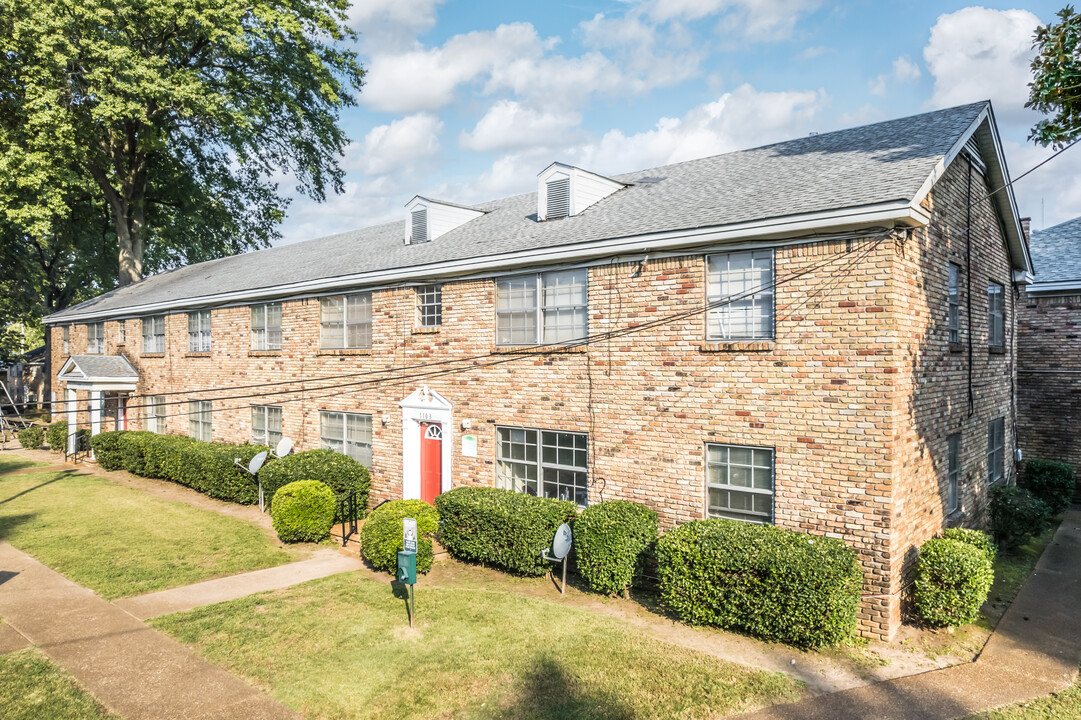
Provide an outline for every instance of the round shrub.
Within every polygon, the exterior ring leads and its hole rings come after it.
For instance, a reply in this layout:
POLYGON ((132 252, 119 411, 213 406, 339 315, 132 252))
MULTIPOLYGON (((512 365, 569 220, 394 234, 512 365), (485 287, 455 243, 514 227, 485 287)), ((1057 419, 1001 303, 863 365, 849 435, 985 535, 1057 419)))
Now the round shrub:
POLYGON ((426 574, 431 568, 434 557, 433 545, 429 535, 439 529, 439 516, 435 508, 421 500, 396 500, 381 504, 368 515, 361 529, 361 553, 376 569, 395 572, 397 565, 397 553, 404 549, 403 532, 403 519, 409 517, 416 519, 418 528, 417 571, 426 574))
POLYGON ((990 493, 990 507, 992 535, 999 547, 1004 550, 1012 550, 1020 547, 1031 537, 1042 532, 1050 515, 1050 508, 1026 489, 1014 486, 1000 486, 992 489, 990 493))
POLYGON ((610 594, 623 593, 633 584, 635 575, 640 572, 644 554, 656 540, 658 529, 657 513, 642 504, 621 500, 614 500, 588 506, 574 523, 573 543, 578 571, 593 591, 610 594))
POLYGON ((1076 479, 1074 471, 1068 463, 1057 461, 1034 459, 1025 463, 1021 479, 1022 486, 1028 489, 1039 499, 1048 505, 1052 515, 1056 515, 1064 511, 1069 505, 1076 491, 1076 479))
POLYGON ((656 549, 662 603, 685 622, 740 630, 765 640, 782 642, 799 647, 819 647, 847 639, 855 628, 863 576, 855 553, 840 540, 810 535, 769 525, 757 525, 725 519, 691 521, 672 530, 658 540, 656 549))
POLYGON ((289 483, 301 480, 319 480, 331 488, 339 502, 351 491, 356 494, 358 514, 363 515, 367 505, 370 480, 368 469, 347 455, 330 450, 320 449, 292 454, 267 464, 259 473, 259 480, 262 484, 265 497, 271 498, 277 489, 289 483))
POLYGON ((17 436, 18 441, 21 447, 25 449, 35 449, 40 448, 44 441, 45 437, 45 432, 42 428, 33 426, 18 431, 17 436))
POLYGON ((994 577, 992 560, 986 553, 976 546, 957 540, 942 538, 934 538, 924 543, 919 551, 914 588, 914 608, 917 615, 928 624, 939 626, 956 626, 969 624, 975 621, 991 587, 994 577))
POLYGON ((106 431, 94 436, 90 439, 90 446, 94 453, 95 458, 101 468, 107 470, 116 470, 124 468, 123 457, 120 451, 120 439, 126 431, 106 431))
POLYGON ((997 549, 991 536, 981 530, 962 528, 950 528, 943 531, 942 537, 946 539, 953 540, 965 543, 977 548, 983 552, 993 561, 997 554, 997 549))
POLYGON ((58 452, 64 452, 66 449, 68 423, 65 421, 59 421, 49 425, 46 434, 46 441, 51 451, 58 452))
POLYGON ((292 482, 276 491, 271 516, 274 529, 283 542, 319 542, 329 537, 331 527, 334 519, 335 499, 333 492, 323 483, 312 480, 292 482))

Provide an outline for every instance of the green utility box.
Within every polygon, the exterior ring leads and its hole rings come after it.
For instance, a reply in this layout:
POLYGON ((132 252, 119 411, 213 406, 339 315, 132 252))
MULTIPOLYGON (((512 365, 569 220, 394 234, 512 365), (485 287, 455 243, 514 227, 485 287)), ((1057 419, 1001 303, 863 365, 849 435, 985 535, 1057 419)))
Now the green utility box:
POLYGON ((417 575, 416 568, 416 552, 400 551, 397 554, 397 578, 399 581, 409 585, 415 585, 417 575))

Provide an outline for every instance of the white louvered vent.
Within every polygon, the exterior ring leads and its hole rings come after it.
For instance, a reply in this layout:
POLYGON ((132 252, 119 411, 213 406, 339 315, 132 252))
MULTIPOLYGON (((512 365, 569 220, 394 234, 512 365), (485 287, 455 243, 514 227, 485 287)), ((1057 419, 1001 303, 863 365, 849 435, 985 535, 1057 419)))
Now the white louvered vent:
POLYGON ((546 219, 564 218, 570 215, 570 178, 557 179, 546 183, 547 205, 545 215, 546 219))
POLYGON ((411 211, 411 244, 422 243, 429 241, 427 207, 411 211))

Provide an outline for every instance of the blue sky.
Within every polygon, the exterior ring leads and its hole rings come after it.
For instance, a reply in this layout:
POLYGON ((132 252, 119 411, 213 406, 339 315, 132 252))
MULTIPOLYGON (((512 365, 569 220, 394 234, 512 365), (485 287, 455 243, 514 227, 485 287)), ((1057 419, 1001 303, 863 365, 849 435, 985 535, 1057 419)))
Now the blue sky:
MULTIPOLYGON (((1052 20, 1060 4, 884 2, 827 3, 816 0, 650 0, 526 3, 419 0, 356 0, 349 23, 362 34, 356 46, 369 73, 357 105, 341 117, 352 142, 342 162, 347 171, 346 192, 319 205, 298 196, 282 229, 286 243, 404 217, 403 205, 418 192, 463 204, 533 190, 537 173, 555 159, 605 174, 613 174, 988 98, 993 101, 1012 174, 1020 174, 1050 153, 1025 141, 1036 116, 1025 108, 1033 29, 1052 20)), ((1016 185, 1021 214, 1031 215, 1037 228, 1081 215, 1081 150, 1075 148, 1016 185)))

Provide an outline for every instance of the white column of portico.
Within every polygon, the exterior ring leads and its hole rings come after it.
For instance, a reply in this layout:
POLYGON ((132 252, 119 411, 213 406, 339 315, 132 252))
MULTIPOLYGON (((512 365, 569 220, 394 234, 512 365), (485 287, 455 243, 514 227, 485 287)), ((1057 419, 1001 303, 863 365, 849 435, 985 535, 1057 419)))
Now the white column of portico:
POLYGON ((77 392, 73 389, 67 389, 67 418, 68 426, 67 451, 72 454, 75 450, 75 437, 71 434, 74 433, 77 426, 77 392))
MULTIPOLYGON (((101 429, 103 410, 103 392, 99 390, 94 390, 90 392, 90 413, 91 435, 96 435, 100 433, 101 429)), ((91 456, 93 459, 93 453, 91 449, 91 456)))

